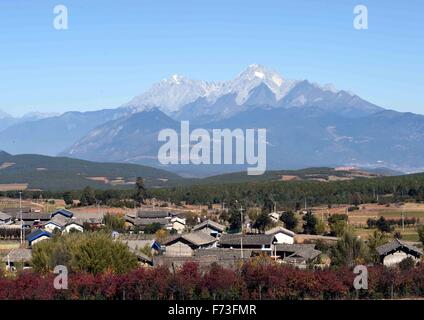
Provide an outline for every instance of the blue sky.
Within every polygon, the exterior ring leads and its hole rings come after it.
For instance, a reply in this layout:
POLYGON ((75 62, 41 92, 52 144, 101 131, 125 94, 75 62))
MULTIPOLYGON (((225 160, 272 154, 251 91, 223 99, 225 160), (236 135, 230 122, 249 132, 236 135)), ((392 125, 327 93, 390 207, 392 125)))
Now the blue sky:
POLYGON ((56 1, 38 0, 1 0, 0 8, 0 109, 17 116, 30 111, 61 112, 72 110, 91 110, 119 106, 149 87, 152 83, 176 73, 198 79, 211 80, 229 80, 252 63, 258 63, 280 72, 285 78, 306 79, 320 83, 334 83, 337 88, 349 90, 378 105, 402 111, 424 113, 424 18, 424 2, 420 0, 401 1, 299 0, 286 1, 212 0, 161 0, 142 1, 132 0, 109 1, 89 0, 56 1), (58 4, 67 5, 69 12, 69 30, 59 32, 53 28, 53 7, 58 4), (360 31, 353 29, 353 7, 359 4, 367 5, 369 12, 369 29, 360 31))

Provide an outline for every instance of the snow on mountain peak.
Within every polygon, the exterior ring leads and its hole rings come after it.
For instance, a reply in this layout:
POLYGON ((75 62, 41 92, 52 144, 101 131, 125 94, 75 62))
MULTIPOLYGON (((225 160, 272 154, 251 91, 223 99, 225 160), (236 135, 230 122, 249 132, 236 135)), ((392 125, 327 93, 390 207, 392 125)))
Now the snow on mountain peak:
POLYGON ((213 85, 201 80, 193 80, 180 75, 174 74, 169 79, 165 79, 153 85, 146 91, 140 95, 134 98, 123 106, 131 108, 137 111, 142 111, 156 106, 166 113, 177 111, 182 106, 194 101, 200 97, 203 97, 208 95, 213 87, 213 85))
POLYGON ((297 81, 289 80, 284 79, 280 74, 272 70, 270 70, 259 64, 251 64, 246 70, 242 72, 233 80, 227 83, 231 87, 231 91, 237 93, 236 103, 241 104, 249 97, 250 91, 262 83, 268 86, 271 91, 275 94, 277 100, 282 98, 293 88, 297 81))
POLYGON ((180 75, 174 74, 173 76, 172 74, 170 81, 175 83, 176 84, 181 84, 181 83, 184 79, 184 77, 180 75))
MULTIPOLYGON (((243 71, 237 75, 234 79, 220 82, 208 82, 200 80, 195 80, 176 74, 155 84, 149 89, 142 94, 134 98, 123 106, 132 108, 135 112, 142 111, 153 107, 157 107, 166 113, 170 114, 179 110, 186 105, 195 101, 201 98, 205 99, 206 104, 212 104, 224 95, 231 94, 235 94, 235 101, 237 105, 242 105, 248 100, 253 89, 263 84, 267 86, 275 96, 276 101, 279 101, 287 95, 301 81, 285 79, 277 72, 258 64, 251 64, 243 71)), ((312 84, 318 88, 335 93, 339 92, 333 85, 329 84, 322 86, 316 84, 312 84)))

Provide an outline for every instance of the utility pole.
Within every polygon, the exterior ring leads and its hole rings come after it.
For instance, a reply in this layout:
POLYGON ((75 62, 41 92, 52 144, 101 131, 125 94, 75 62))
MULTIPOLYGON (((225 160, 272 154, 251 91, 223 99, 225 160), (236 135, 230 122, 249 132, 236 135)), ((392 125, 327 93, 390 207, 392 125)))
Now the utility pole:
POLYGON ((20 213, 20 240, 21 246, 23 243, 23 221, 22 214, 23 216, 22 211, 22 192, 19 192, 20 200, 19 199, 20 213))
POLYGON ((243 210, 242 204, 239 210, 241 215, 241 236, 240 240, 241 248, 241 257, 242 261, 244 259, 243 250, 243 214, 244 208, 243 210))
POLYGON ((404 218, 405 213, 404 212, 404 208, 402 208, 402 231, 404 231, 404 224, 405 216, 404 218))

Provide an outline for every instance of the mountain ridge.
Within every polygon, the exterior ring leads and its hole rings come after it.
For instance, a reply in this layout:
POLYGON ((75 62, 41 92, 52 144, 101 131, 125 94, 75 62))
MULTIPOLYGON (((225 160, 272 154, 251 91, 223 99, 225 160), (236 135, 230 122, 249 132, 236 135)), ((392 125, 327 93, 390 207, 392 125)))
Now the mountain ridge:
MULTIPOLYGON (((194 80, 178 75, 174 75, 157 83, 140 95, 136 96, 129 102, 115 109, 105 109, 86 113, 70 112, 54 117, 12 125, 0 132, 0 148, 14 154, 33 153, 70 156, 88 160, 128 162, 162 167, 157 160, 157 152, 160 145, 156 138, 161 129, 170 128, 178 131, 179 121, 190 120, 192 128, 268 128, 268 164, 270 169, 295 168, 314 166, 332 166, 353 165, 369 167, 382 166, 401 171, 420 171, 424 166, 424 151, 420 144, 424 135, 424 116, 398 112, 377 106, 346 90, 338 90, 332 85, 322 86, 307 80, 289 80, 274 71, 254 63, 231 80, 216 82, 194 80)), ((242 167, 208 166, 195 166, 183 167, 170 167, 175 172, 183 172, 189 175, 207 175, 244 169, 242 167)))

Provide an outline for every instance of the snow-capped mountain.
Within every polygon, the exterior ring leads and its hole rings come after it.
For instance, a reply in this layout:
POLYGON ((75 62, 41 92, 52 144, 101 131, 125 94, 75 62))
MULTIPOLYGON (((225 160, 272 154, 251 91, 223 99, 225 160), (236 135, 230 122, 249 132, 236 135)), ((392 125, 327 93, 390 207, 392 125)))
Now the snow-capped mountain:
MULTIPOLYGON (((211 129, 218 128, 267 128, 268 154, 267 159, 269 167, 275 169, 314 166, 333 166, 344 165, 371 166, 382 163, 387 167, 409 171, 424 167, 424 150, 422 144, 424 137, 424 116, 387 110, 373 104, 348 91, 336 89, 333 85, 321 85, 305 80, 290 80, 262 66, 254 64, 231 80, 219 82, 208 82, 175 75, 154 85, 148 90, 120 108, 90 112, 68 112, 62 115, 13 125, 0 131, 0 149, 12 153, 60 154, 76 158, 101 161, 129 162, 160 166, 157 160, 158 144, 157 136, 161 129, 170 128, 179 129, 180 120, 190 120, 190 127, 211 129)), ((206 173, 210 170, 222 170, 217 168, 195 166, 183 169, 193 173, 195 169, 206 173)), ((171 170, 182 170, 178 165, 171 170)))
POLYGON ((201 97, 209 96, 212 92, 216 90, 216 84, 198 80, 192 80, 179 75, 172 75, 169 79, 165 79, 155 84, 148 90, 122 106, 126 108, 131 108, 135 111, 141 111, 155 107, 160 108, 163 112, 168 113, 177 111, 181 107, 201 97))
POLYGON ((182 76, 174 75, 155 84, 148 90, 122 106, 138 112, 155 107, 176 119, 199 120, 205 119, 212 120, 227 118, 245 110, 252 106, 277 107, 297 107, 320 106, 354 116, 373 113, 381 109, 346 91, 336 89, 331 83, 323 86, 303 80, 304 81, 286 79, 276 72, 257 64, 252 64, 232 80, 217 82, 208 82, 200 80, 192 80, 182 76))
POLYGON ((168 79, 164 79, 154 85, 148 90, 122 106, 133 108, 138 111, 156 107, 167 113, 179 111, 184 106, 201 98, 205 100, 208 104, 214 104, 220 97, 230 94, 235 94, 235 101, 237 105, 242 105, 249 97, 250 92, 256 87, 262 84, 267 85, 274 94, 277 100, 283 98, 295 85, 298 81, 283 79, 277 72, 269 70, 262 66, 257 64, 252 64, 246 70, 242 72, 233 80, 218 82, 208 82, 200 80, 192 80, 180 75, 173 75, 168 79))
POLYGON ((298 81, 285 79, 275 71, 269 70, 262 66, 257 64, 251 64, 246 70, 241 73, 233 80, 224 83, 221 94, 232 93, 237 93, 236 102, 239 105, 244 104, 250 95, 251 91, 259 85, 264 84, 274 93, 276 100, 280 100, 282 98, 295 86, 298 81))

